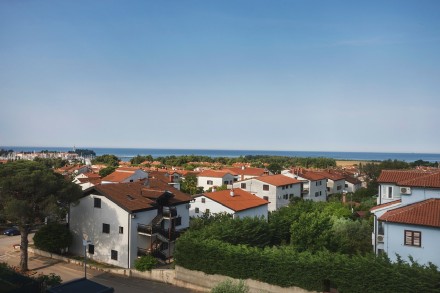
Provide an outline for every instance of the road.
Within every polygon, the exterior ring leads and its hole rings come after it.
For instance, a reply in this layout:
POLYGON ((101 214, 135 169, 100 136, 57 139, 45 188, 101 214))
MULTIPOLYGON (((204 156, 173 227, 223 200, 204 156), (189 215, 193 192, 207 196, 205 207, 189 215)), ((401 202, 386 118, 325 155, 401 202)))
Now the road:
MULTIPOLYGON (((175 293, 196 292, 190 290, 162 283, 141 279, 124 277, 94 270, 87 268, 87 278, 103 285, 114 288, 115 292, 128 293, 143 293, 147 292, 160 293, 175 293)), ((56 260, 29 253, 29 269, 34 272, 48 274, 53 273, 60 276, 64 282, 84 277, 84 268, 80 266, 66 263, 56 260)), ((18 266, 20 259, 20 254, 19 250, 14 250, 13 245, 20 243, 20 236, 8 236, 0 235, 0 262, 4 262, 14 266, 18 266)), ((30 243, 33 236, 31 234, 29 237, 30 243)))

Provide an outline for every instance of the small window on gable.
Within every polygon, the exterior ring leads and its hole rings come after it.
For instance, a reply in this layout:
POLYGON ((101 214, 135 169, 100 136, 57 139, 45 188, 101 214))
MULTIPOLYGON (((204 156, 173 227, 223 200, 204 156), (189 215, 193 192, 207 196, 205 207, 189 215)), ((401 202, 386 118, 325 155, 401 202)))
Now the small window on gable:
POLYGON ((241 183, 241 187, 242 189, 246 189, 246 183, 241 183))
POLYGON ((205 203, 206 199, 203 197, 202 199, 201 197, 201 202, 204 203, 205 203))
POLYGON ((265 184, 264 183, 263 188, 264 191, 268 191, 269 189, 269 185, 265 184))
POLYGON ((97 208, 101 208, 101 199, 99 198, 94 198, 94 207, 97 208))
POLYGON ((267 196, 263 196, 263 199, 267 201, 269 201, 269 197, 267 196))

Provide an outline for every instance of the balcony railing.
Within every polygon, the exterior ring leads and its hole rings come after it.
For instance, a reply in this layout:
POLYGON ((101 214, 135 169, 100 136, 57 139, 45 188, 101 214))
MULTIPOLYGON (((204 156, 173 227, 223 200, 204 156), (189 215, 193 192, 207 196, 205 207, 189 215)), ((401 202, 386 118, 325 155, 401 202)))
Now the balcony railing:
POLYGON ((308 194, 309 193, 309 189, 304 189, 300 192, 303 194, 308 194))

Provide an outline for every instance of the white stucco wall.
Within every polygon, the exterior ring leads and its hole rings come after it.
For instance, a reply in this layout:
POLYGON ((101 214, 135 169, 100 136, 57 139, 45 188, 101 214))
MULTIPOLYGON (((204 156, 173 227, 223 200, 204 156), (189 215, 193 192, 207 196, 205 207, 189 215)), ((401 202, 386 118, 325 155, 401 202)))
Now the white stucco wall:
POLYGON ((416 261, 421 264, 426 264, 431 262, 440 268, 440 246, 438 245, 440 242, 440 229, 422 226, 407 225, 392 223, 386 223, 385 226, 384 249, 390 259, 393 261, 397 260, 396 254, 399 254, 403 260, 409 261, 408 255, 411 255, 414 259, 416 261), (404 245, 404 230, 421 231, 421 247, 419 247, 404 245))
POLYGON ((82 242, 83 239, 90 240, 94 246, 94 255, 87 253, 87 256, 98 261, 107 263, 126 268, 129 266, 128 255, 128 248, 129 226, 130 218, 128 213, 114 203, 103 196, 91 195, 82 198, 77 206, 72 206, 70 210, 70 221, 69 225, 74 237, 70 251, 79 255, 84 255, 84 248, 82 242), (101 198, 101 208, 94 208, 94 197, 101 198), (110 224, 110 234, 103 233, 103 223, 110 224), (118 250, 118 260, 111 260, 111 250, 118 250), (119 234, 119 227, 123 227, 123 234, 119 234))
POLYGON ((221 178, 217 177, 211 177, 199 176, 197 177, 198 187, 203 187, 203 190, 206 191, 210 188, 216 186, 218 187, 224 185, 224 181, 228 181, 230 185, 230 183, 234 182, 234 176, 231 174, 227 174, 221 178), (213 183, 209 185, 207 183, 208 180, 212 181, 213 183))
POLYGON ((338 180, 334 181, 330 179, 327 180, 327 185, 328 191, 327 193, 328 195, 336 193, 342 193, 345 187, 345 179, 338 180), (340 189, 338 191, 338 185, 340 189))
POLYGON ((268 209, 270 211, 274 211, 280 208, 289 204, 290 200, 290 195, 293 195, 293 197, 300 197, 301 193, 301 184, 292 184, 292 187, 282 189, 282 186, 278 187, 255 179, 248 179, 233 184, 233 188, 240 188, 242 183, 246 183, 246 188, 242 188, 243 189, 251 193, 256 195, 261 198, 267 197, 269 202, 268 209), (263 190, 263 185, 269 185, 269 190, 263 190), (287 200, 283 196, 287 194, 287 200))

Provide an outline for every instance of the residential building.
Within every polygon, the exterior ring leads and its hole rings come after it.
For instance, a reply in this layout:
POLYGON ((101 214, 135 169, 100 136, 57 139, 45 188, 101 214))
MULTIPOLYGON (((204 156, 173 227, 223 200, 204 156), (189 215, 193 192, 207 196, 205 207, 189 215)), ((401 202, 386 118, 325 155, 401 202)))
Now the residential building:
POLYGON ((316 172, 324 176, 327 180, 327 195, 329 195, 337 193, 342 193, 344 192, 345 184, 345 176, 338 173, 329 170, 325 171, 322 171, 316 172))
POLYGON ((219 187, 223 185, 231 186, 233 184, 234 180, 234 175, 230 172, 226 171, 208 170, 204 170, 197 175, 198 185, 199 187, 203 187, 204 191, 206 191, 210 188, 215 187, 219 187))
POLYGON ((321 201, 327 201, 327 180, 325 176, 317 172, 312 171, 300 168, 288 170, 283 170, 282 173, 283 175, 303 181, 303 187, 301 193, 301 198, 306 200, 321 201))
POLYGON ((378 179, 379 185, 378 205, 370 210, 374 215, 374 229, 372 235, 372 244, 376 254, 386 253, 392 261, 396 261, 398 254, 404 261, 409 261, 410 257, 422 265, 431 262, 440 267, 440 251, 437 244, 440 239, 440 170, 429 171, 401 170, 383 170, 378 179))
POLYGON ((362 181, 359 180, 359 179, 349 175, 346 174, 342 176, 344 176, 345 182, 344 191, 349 192, 355 192, 361 188, 362 188, 362 181))
POLYGON ((276 175, 262 176, 261 177, 253 178, 234 183, 233 188, 240 188, 258 196, 270 202, 268 207, 269 211, 274 211, 289 204, 291 198, 296 197, 300 197, 302 192, 302 187, 303 181, 280 174, 276 175))
POLYGON ((229 172, 234 175, 234 182, 240 181, 252 178, 268 175, 272 175, 272 174, 268 169, 262 168, 247 167, 244 165, 240 166, 242 167, 231 167, 222 169, 222 171, 229 172))
POLYGON ((82 190, 88 189, 89 188, 93 186, 101 183, 101 177, 99 174, 93 173, 84 173, 77 175, 72 182, 81 186, 82 190))
POLYGON ((257 196, 239 188, 234 188, 232 189, 206 193, 195 196, 191 202, 190 211, 190 217, 199 217, 206 213, 216 214, 223 213, 231 214, 234 218, 255 217, 262 217, 267 219, 269 202, 257 196))
POLYGON ((69 226, 73 236, 73 242, 69 251, 79 255, 84 255, 83 240, 90 241, 86 248, 88 258, 125 268, 132 268, 138 256, 149 254, 165 259, 172 258, 175 241, 181 231, 189 227, 189 204, 191 197, 159 180, 153 179, 134 182, 107 184, 100 184, 85 190, 78 204, 72 204, 70 208, 69 221, 69 226))
POLYGON ((115 183, 120 183, 133 182, 148 178, 148 173, 139 168, 131 167, 121 167, 119 168, 118 168, 112 173, 103 178, 102 179, 102 184, 115 183))

